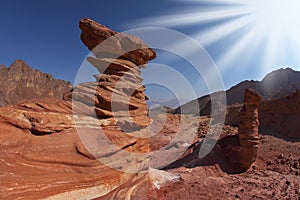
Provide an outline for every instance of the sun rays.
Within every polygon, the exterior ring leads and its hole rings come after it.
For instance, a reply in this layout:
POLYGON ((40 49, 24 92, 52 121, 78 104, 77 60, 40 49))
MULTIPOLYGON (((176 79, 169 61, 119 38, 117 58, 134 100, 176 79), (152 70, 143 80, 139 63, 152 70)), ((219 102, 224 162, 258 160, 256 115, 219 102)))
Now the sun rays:
POLYGON ((265 73, 273 69, 283 66, 291 66, 295 68, 300 67, 300 56, 297 55, 300 50, 300 11, 300 0, 246 0, 242 1, 238 0, 175 0, 186 6, 184 8, 175 10, 171 14, 141 20, 138 24, 142 26, 156 26, 173 28, 192 27, 193 32, 189 33, 196 41, 207 49, 212 49, 209 51, 221 71, 232 67, 236 67, 236 63, 240 63, 242 58, 244 67, 251 67, 255 66, 265 73), (230 41, 230 44, 223 45, 222 41, 230 41), (199 26, 199 30, 195 29, 199 26))

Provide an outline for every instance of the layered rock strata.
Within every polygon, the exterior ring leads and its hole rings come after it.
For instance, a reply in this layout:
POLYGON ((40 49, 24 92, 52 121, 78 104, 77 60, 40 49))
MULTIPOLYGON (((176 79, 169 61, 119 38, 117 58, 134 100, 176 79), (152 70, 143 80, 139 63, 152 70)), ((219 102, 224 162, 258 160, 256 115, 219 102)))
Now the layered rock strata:
MULTIPOLYGON (((92 199, 103 195, 118 187, 121 184, 135 176, 135 174, 130 174, 110 168, 96 159, 107 160, 112 155, 119 154, 109 147, 117 146, 125 151, 129 151, 146 152, 148 147, 143 141, 130 136, 126 134, 121 134, 119 130, 110 124, 110 120, 98 120, 92 117, 81 115, 73 115, 71 102, 65 101, 59 101, 52 99, 44 99, 37 102, 28 101, 18 105, 6 107, 0 109, 0 166, 0 199, 43 199, 56 194, 65 193, 68 195, 57 199, 92 199), (92 141, 95 148, 92 152, 87 150, 85 144, 81 139, 77 133, 79 131, 88 134, 88 138, 92 141), (99 132, 99 126, 102 126, 102 130, 109 139, 111 143, 107 143, 99 132), (108 147, 104 150, 103 146, 108 147)), ((128 164, 123 166, 129 167, 134 164, 137 168, 140 165, 134 159, 129 157, 128 164)), ((118 164, 119 160, 113 160, 118 164)))
POLYGON ((148 48, 146 44, 138 37, 120 33, 111 30, 106 27, 95 22, 89 19, 84 19, 80 21, 80 27, 82 31, 81 38, 83 42, 93 53, 96 57, 88 57, 87 60, 100 72, 94 76, 97 82, 92 82, 80 84, 74 88, 72 92, 65 94, 65 99, 69 100, 71 99, 76 102, 81 102, 94 108, 96 116, 101 119, 108 118, 114 118, 118 125, 122 125, 123 128, 142 127, 148 125, 150 121, 147 115, 147 108, 146 103, 147 97, 145 94, 145 87, 142 85, 141 68, 145 68, 148 61, 156 57, 154 50, 148 48))

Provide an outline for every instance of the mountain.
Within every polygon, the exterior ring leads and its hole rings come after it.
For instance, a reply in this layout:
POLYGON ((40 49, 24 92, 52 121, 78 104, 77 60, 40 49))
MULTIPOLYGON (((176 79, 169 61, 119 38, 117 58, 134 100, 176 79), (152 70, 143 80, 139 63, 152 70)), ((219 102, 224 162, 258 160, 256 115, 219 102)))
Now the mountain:
POLYGON ((246 88, 251 88, 256 90, 262 95, 264 99, 269 99, 278 98, 294 93, 300 89, 300 72, 289 68, 284 69, 280 69, 272 72, 268 74, 264 77, 262 81, 245 81, 233 87, 227 91, 227 102, 229 106, 236 103, 243 103, 243 93, 246 88))
POLYGON ((171 108, 177 108, 180 104, 178 100, 176 99, 160 100, 149 99, 147 102, 147 105, 149 109, 152 109, 154 107, 163 106, 171 108))
POLYGON ((58 80, 54 78, 49 74, 45 74, 37 70, 30 68, 23 60, 17 60, 8 68, 2 65, 0 67, 0 108, 7 105, 16 104, 23 100, 27 100, 37 98, 47 97, 51 98, 62 99, 63 97, 63 93, 71 90, 72 86, 70 82, 67 82, 62 80, 58 80))
MULTIPOLYGON (((263 99, 271 99, 283 97, 293 93, 300 90, 300 72, 294 70, 290 68, 280 69, 272 72, 265 76, 262 81, 256 81, 250 80, 244 81, 234 86, 225 92, 226 94, 227 105, 240 104, 243 102, 244 92, 246 88, 251 88, 257 91, 262 95, 263 99)), ((210 95, 206 95, 183 105, 175 109, 174 113, 191 114, 210 115, 211 95, 212 95, 216 101, 216 103, 220 108, 225 100, 221 98, 224 97, 224 92, 217 92, 210 95), (199 105, 199 110, 194 108, 199 105)))

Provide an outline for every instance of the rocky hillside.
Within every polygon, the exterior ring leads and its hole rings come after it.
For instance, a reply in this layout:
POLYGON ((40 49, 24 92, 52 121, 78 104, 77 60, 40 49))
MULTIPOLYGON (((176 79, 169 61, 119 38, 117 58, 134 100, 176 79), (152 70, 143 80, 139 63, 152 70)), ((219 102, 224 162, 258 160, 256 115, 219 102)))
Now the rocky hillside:
MULTIPOLYGON (((262 81, 244 81, 240 83, 226 91, 227 105, 240 104, 243 102, 243 98, 245 89, 251 88, 257 91, 262 95, 263 99, 270 99, 282 97, 293 93, 300 90, 300 72, 292 70, 290 67, 285 69, 280 69, 272 72, 265 76, 262 81)), ((206 95, 181 106, 177 108, 174 112, 179 114, 183 110, 186 112, 182 114, 199 114, 199 113, 195 113, 195 106, 199 104, 200 116, 201 115, 210 115, 210 96, 206 95)), ((220 94, 225 94, 222 92, 218 92, 213 94, 217 100, 219 95, 219 99, 220 105, 223 101, 220 94)))
POLYGON ((25 62, 21 60, 16 60, 8 69, 4 65, 0 66, 0 107, 8 105, 15 104, 23 100, 27 100, 36 98, 47 97, 59 99, 62 99, 64 92, 70 91, 71 87, 72 87, 71 83, 62 80, 58 80, 54 78, 49 74, 45 74, 37 70, 30 68, 25 62))

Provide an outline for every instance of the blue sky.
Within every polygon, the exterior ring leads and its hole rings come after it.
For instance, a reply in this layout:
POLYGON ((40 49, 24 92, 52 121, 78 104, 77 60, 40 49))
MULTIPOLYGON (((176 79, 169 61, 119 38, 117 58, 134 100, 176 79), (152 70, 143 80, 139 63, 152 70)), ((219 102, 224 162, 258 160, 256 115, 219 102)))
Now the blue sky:
POLYGON ((0 41, 0 64, 10 65, 16 59, 23 59, 31 66, 45 72, 52 74, 56 77, 70 81, 74 80, 76 73, 84 58, 88 53, 88 49, 80 42, 80 32, 78 25, 81 18, 89 17, 113 29, 120 31, 125 30, 123 25, 130 20, 143 17, 148 12, 159 7, 157 4, 148 9, 147 3, 136 0, 130 1, 130 4, 124 1, 95 1, 74 1, 69 0, 61 1, 55 0, 47 1, 29 0, 25 1, 19 0, 4 0, 0 2, 0 22, 1 26, 0 41))
MULTIPOLYGON (((245 5, 240 5, 239 0, 155 0, 151 1, 137 0, 119 0, 103 1, 97 0, 77 1, 64 0, 66 1, 1 0, 0 5, 0 63, 9 66, 15 59, 23 59, 32 67, 46 73, 50 73, 56 78, 74 82, 77 72, 85 57, 89 52, 80 40, 80 32, 78 25, 80 19, 87 17, 105 25, 116 31, 125 31, 131 28, 147 26, 153 26, 169 28, 179 31, 191 37, 203 46, 217 65, 223 79, 226 89, 241 81, 248 79, 260 80, 266 73, 279 68, 289 66, 296 70, 300 70, 300 59, 298 55, 300 43, 298 38, 300 33, 297 12, 290 11, 295 5, 296 0, 287 0, 283 7, 280 3, 271 4, 269 0, 255 0, 251 1, 245 0, 245 5), (285 15, 281 16, 284 11, 285 15)), ((172 55, 167 55, 159 52, 156 62, 169 65, 184 75, 192 84, 198 96, 207 93, 204 82, 194 72, 191 66, 184 59, 177 59, 172 55)), ((148 86, 148 93, 155 98, 167 99, 167 91, 153 86, 148 86)), ((189 97, 183 90, 180 98, 189 97)))

